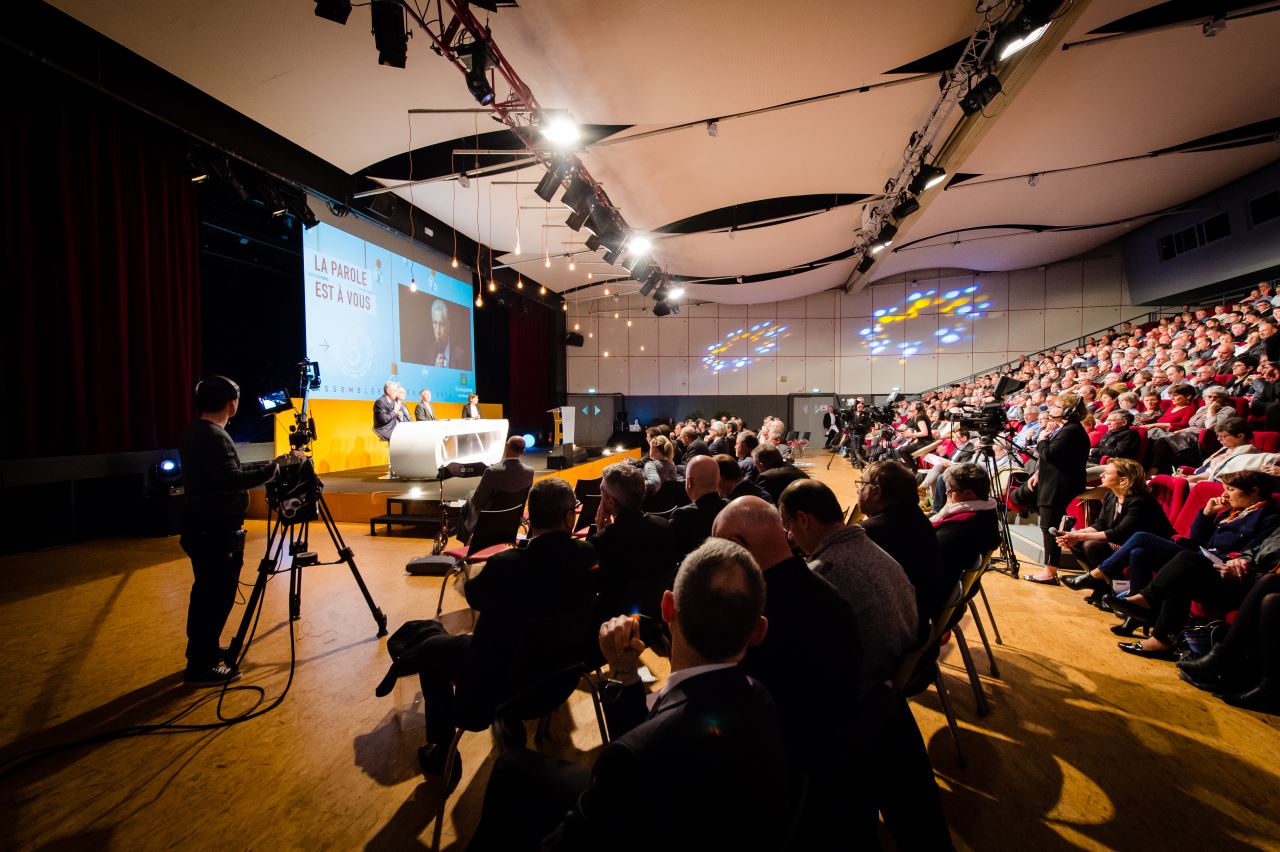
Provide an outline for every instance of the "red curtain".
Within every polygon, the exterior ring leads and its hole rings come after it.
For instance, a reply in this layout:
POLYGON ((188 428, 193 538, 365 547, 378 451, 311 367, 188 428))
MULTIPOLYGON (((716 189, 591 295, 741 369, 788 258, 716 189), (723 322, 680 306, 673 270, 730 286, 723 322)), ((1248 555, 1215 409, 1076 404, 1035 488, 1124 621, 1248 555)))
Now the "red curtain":
POLYGON ((14 58, 0 62, 0 74, 29 83, 11 88, 7 119, 0 130, 0 243, 10 279, 3 321, 9 406, 4 419, 3 458, 25 458, 174 447, 191 410, 191 391, 200 363, 198 219, 194 189, 184 163, 186 149, 179 135, 109 98, 14 58))
POLYGON ((551 377, 554 369, 554 340, 555 322, 552 310, 538 306, 530 308, 527 314, 517 310, 509 311, 508 397, 506 415, 514 429, 538 430, 550 422, 550 415, 544 413, 559 402, 553 398, 551 377))

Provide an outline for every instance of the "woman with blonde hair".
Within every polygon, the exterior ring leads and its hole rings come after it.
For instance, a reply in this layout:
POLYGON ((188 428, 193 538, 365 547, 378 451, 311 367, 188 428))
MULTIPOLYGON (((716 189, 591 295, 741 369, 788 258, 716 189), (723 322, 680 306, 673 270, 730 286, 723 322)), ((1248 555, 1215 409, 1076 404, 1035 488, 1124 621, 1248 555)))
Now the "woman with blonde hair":
POLYGON ((663 482, 679 478, 675 464, 671 460, 674 451, 674 447, 669 439, 661 435, 656 435, 650 440, 649 449, 649 458, 644 462, 643 471, 646 482, 646 493, 652 493, 657 491, 663 482))

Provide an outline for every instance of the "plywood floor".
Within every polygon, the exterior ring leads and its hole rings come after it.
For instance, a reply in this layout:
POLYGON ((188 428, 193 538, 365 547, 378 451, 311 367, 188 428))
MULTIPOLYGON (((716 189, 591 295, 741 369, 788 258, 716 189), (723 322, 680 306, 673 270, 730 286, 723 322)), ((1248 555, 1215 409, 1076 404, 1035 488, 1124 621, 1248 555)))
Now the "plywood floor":
MULTIPOLYGON (((996 650, 1002 678, 983 677, 993 712, 980 720, 960 669, 945 667, 970 763, 961 769, 932 691, 912 701, 936 768, 957 847, 978 850, 1098 849, 1221 850, 1280 848, 1280 720, 1235 710, 1179 681, 1170 664, 1135 659, 1116 650, 1109 617, 1079 603, 1077 594, 991 575, 986 583, 1006 644, 996 650)), ((217 731, 134 738, 60 752, 0 778, 0 845, 6 848, 418 848, 429 843, 437 791, 418 774, 414 751, 422 740, 407 689, 380 700, 372 694, 389 661, 353 581, 341 566, 311 569, 304 582, 303 619, 296 626, 298 663, 291 689, 280 706, 259 719, 217 731)), ((162 721, 212 692, 186 690, 180 683, 189 568, 175 539, 109 540, 0 559, 0 654, 6 698, 0 705, 0 759, 127 725, 162 721)), ((427 546, 413 539, 370 538, 360 525, 343 525, 363 573, 392 626, 432 614, 440 580, 405 576, 402 564, 427 546)), ((288 676, 289 638, 283 576, 272 581, 261 626, 241 683, 261 686, 269 700, 280 695, 288 676)), ((464 778, 445 819, 444 847, 462 848, 477 819, 491 760, 488 734, 463 738, 464 778)), ((599 743, 588 698, 580 692, 556 719, 547 749, 583 761, 599 743)), ((812 453, 813 471, 851 503, 854 475, 842 461, 825 471, 826 454, 812 453)), ((246 691, 228 696, 228 712, 238 712, 254 700, 246 691)), ((216 709, 206 701, 186 721, 214 722, 216 709)), ((250 553, 261 551, 265 530, 258 522, 250 526, 250 553)), ((445 610, 458 609, 462 600, 450 590, 445 610)), ((252 582, 255 555, 242 578, 252 582)))

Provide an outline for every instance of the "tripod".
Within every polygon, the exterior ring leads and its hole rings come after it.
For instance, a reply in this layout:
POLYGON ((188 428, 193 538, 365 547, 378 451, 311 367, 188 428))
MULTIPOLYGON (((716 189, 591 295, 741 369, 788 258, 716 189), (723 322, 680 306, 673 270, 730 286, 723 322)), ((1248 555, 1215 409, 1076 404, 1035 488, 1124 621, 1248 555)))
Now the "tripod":
POLYGON ((841 430, 839 439, 836 445, 831 448, 832 453, 826 466, 828 471, 835 458, 846 454, 852 466, 856 469, 861 469, 866 466, 862 448, 863 434, 846 427, 841 430))
POLYGON ((1000 435, 980 435, 977 439, 977 463, 986 471, 991 487, 991 495, 997 505, 997 518, 1000 540, 999 554, 991 557, 990 564, 1002 563, 1003 567, 996 569, 1016 579, 1020 577, 1020 566, 1013 545, 1007 517, 1007 491, 1006 484, 1001 482, 998 461, 995 454, 995 447, 997 443, 1004 449, 1006 458, 1012 458, 1015 449, 1008 439, 1000 435))
POLYGON ((291 622, 299 620, 301 615, 302 569, 306 567, 346 563, 377 625, 377 637, 387 636, 387 617, 376 605, 356 565, 353 551, 346 544, 320 491, 318 479, 313 492, 302 501, 304 505, 272 506, 272 500, 268 500, 268 537, 263 557, 259 563, 257 578, 249 598, 238 630, 229 647, 227 664, 234 671, 238 671, 242 653, 254 627, 270 577, 278 573, 289 572, 289 617, 291 622), (320 518, 337 552, 338 559, 325 562, 319 560, 317 553, 309 550, 309 528, 312 518, 320 518), (286 569, 278 566, 287 546, 290 563, 286 569))

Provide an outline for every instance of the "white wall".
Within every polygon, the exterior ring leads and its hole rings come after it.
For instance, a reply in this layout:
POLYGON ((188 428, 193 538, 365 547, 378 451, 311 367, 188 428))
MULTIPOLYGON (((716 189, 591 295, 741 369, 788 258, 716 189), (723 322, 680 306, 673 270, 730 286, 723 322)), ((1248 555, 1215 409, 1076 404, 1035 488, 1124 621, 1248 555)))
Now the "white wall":
POLYGON ((1114 324, 1146 310, 1130 306, 1118 247, 1113 244, 1090 254, 1045 267, 996 273, 921 272, 883 282, 855 293, 825 292, 797 300, 750 305, 701 304, 684 306, 680 315, 657 318, 641 310, 639 296, 611 297, 571 303, 567 323, 586 337, 585 347, 567 347, 567 391, 656 395, 717 394, 781 395, 815 390, 845 394, 889 393, 896 386, 911 394, 1114 324), (885 347, 876 355, 861 330, 876 328, 876 311, 884 311, 876 345, 885 347), (726 362, 718 372, 702 362, 710 346, 725 345, 718 357, 726 362), (783 329, 765 354, 757 350, 771 338, 759 336, 774 328, 783 329), (959 311, 961 301, 980 316, 974 319, 959 311), (758 338, 751 342, 733 336, 739 329, 758 338), (914 308, 904 305, 907 296, 922 294, 914 308), (903 345, 917 350, 902 358, 903 345))

